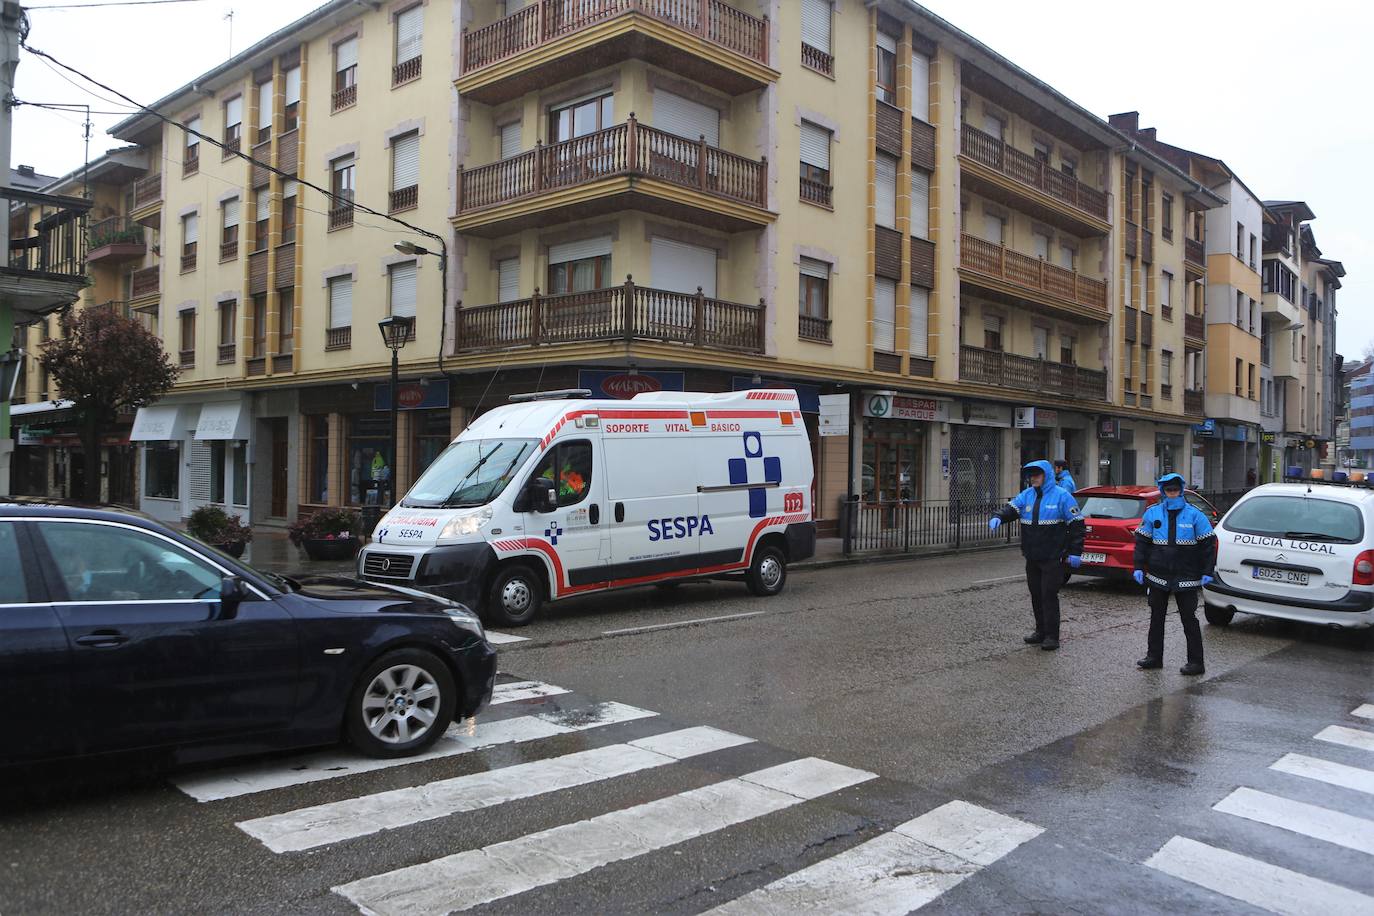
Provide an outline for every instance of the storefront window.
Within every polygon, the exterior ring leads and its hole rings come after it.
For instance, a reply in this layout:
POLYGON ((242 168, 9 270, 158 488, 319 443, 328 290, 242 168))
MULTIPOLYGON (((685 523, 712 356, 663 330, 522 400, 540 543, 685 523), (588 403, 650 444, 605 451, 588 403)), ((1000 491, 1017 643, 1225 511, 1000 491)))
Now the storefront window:
POLYGON ((386 414, 363 414, 349 416, 346 450, 349 485, 347 502, 351 505, 389 505, 389 490, 393 474, 393 467, 390 454, 390 417, 386 414))
POLYGON ((924 428, 916 423, 899 420, 869 420, 865 422, 861 484, 864 501, 872 502, 919 499, 921 494, 924 442, 924 428))
POLYGON ((178 443, 166 442, 149 442, 146 447, 146 495, 150 497, 174 499, 179 497, 180 450, 178 443))
POLYGON ((211 502, 223 504, 225 500, 225 489, 226 477, 225 468, 226 444, 223 439, 210 442, 211 502))
POLYGON ((450 412, 446 409, 439 410, 418 411, 412 415, 412 427, 414 431, 413 454, 414 458, 412 479, 418 479, 448 445, 452 437, 450 431, 450 412))
POLYGON ((329 451, 329 421, 327 416, 311 416, 309 420, 309 457, 310 465, 309 488, 310 501, 318 506, 328 504, 329 451))
POLYGON ((245 442, 235 442, 232 450, 233 472, 233 483, 232 502, 238 506, 247 506, 247 495, 248 473, 246 458, 247 447, 245 442))

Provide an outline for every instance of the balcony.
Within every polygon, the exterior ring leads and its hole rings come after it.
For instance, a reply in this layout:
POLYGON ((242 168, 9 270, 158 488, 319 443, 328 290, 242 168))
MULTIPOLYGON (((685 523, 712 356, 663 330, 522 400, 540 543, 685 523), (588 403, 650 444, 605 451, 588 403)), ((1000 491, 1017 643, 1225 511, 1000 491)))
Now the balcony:
POLYGON ((831 341, 831 319, 799 315, 798 337, 803 340, 828 343, 831 341))
POLYGON ((532 298, 491 305, 460 309, 457 313, 457 346, 460 353, 600 341, 652 341, 708 349, 752 353, 763 352, 765 308, 762 303, 749 305, 695 295, 641 287, 628 281, 623 285, 587 292, 532 298))
POLYGON ((960 155, 964 187, 979 194, 998 200, 1068 231, 1083 235, 1107 235, 1110 231, 1106 194, 1048 166, 1043 162, 968 124, 963 124, 961 134, 960 155))
POLYGON ((738 231, 765 226, 777 216, 767 210, 767 162, 753 160, 640 124, 632 114, 628 122, 592 134, 544 147, 475 169, 460 169, 458 177, 458 215, 454 220, 454 228, 477 235, 497 236, 528 228, 637 208, 724 231, 738 231))
POLYGON ((1186 338, 1202 343, 1206 342, 1206 331, 1205 320, 1202 315, 1185 314, 1184 319, 1184 333, 1186 338))
POLYGON ((394 213, 412 209, 418 206, 418 185, 412 185, 407 187, 389 192, 389 213, 394 213))
POLYGON ((422 72, 422 59, 420 55, 393 65, 392 80, 393 88, 419 78, 422 72))
POLYGON ((10 227, 19 226, 24 235, 10 238, 5 261, 0 266, 0 301, 11 307, 17 322, 32 320, 73 302, 87 283, 87 237, 86 216, 92 203, 87 200, 8 188, 0 191, 0 196, 10 201, 10 227))
POLYGON ((1185 269, 1196 277, 1205 276, 1206 266, 1205 246, 1203 242, 1193 238, 1185 237, 1184 244, 1184 255, 1185 269))
POLYGON ((96 308, 127 319, 132 319, 132 312, 129 301, 125 300, 108 300, 93 306, 96 308))
POLYGON ((1261 298, 1261 312, 1264 320, 1275 330, 1282 330, 1294 325, 1301 323, 1303 319, 1298 305, 1290 301, 1279 293, 1265 290, 1261 298))
POLYGON ((1205 415, 1205 394, 1203 390, 1184 389, 1184 409, 1186 414, 1193 416, 1201 417, 1205 415))
POLYGON ((131 260, 142 260, 146 254, 145 227, 126 217, 111 217, 92 224, 88 232, 88 250, 87 259, 89 263, 116 264, 131 260))
POLYGON ((236 360, 236 343, 220 343, 217 349, 217 365, 233 364, 236 360))
POLYGON ((326 329, 326 341, 325 350, 331 350, 346 349, 351 348, 351 326, 346 326, 326 329))
POLYGON ((1107 397, 1107 372, 969 346, 962 346, 960 356, 960 380, 1013 389, 1026 393, 1036 392, 1052 394, 1071 399, 1105 401, 1107 397))
POLYGON ((134 185, 131 215, 137 222, 154 229, 159 228, 161 221, 162 193, 162 174, 158 173, 139 179, 134 185))
POLYGON ((537 0, 516 13, 463 34, 460 75, 455 84, 460 93, 484 104, 499 104, 544 87, 630 59, 640 59, 733 96, 765 87, 777 78, 777 72, 768 66, 769 23, 719 0, 537 0))
POLYGON ((160 292, 160 265, 154 265, 136 271, 132 274, 130 284, 130 297, 135 300, 158 296, 160 292))
POLYGON ((1041 258, 1029 256, 965 233, 960 246, 960 273, 964 282, 980 288, 996 300, 1015 305, 1023 305, 1028 301, 1065 316, 1102 321, 1108 320, 1106 283, 1051 264, 1041 258))

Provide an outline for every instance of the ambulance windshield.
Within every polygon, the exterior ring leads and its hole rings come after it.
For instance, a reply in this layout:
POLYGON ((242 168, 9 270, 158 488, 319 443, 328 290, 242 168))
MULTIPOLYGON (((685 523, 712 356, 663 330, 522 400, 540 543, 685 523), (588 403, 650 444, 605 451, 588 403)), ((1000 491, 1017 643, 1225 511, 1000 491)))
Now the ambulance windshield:
POLYGON ((401 502, 404 508, 454 508, 483 506, 502 492, 537 444, 535 439, 466 439, 451 444, 421 476, 401 502))

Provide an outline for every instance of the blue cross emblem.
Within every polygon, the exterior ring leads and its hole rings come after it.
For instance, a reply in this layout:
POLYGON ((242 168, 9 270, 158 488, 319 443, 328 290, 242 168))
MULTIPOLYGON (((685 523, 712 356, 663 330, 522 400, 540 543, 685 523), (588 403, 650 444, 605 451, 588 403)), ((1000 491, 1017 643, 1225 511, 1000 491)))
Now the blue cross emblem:
POLYGON ((563 529, 555 522, 544 530, 544 535, 550 542, 553 546, 557 545, 559 536, 563 534, 563 529))
POLYGON ((751 518, 764 518, 767 513, 767 484, 782 484, 781 459, 773 456, 765 457, 763 453, 761 432, 744 432, 743 437, 744 457, 728 458, 729 481, 732 486, 750 485, 750 464, 762 466, 762 479, 748 489, 749 503, 749 514, 751 518))

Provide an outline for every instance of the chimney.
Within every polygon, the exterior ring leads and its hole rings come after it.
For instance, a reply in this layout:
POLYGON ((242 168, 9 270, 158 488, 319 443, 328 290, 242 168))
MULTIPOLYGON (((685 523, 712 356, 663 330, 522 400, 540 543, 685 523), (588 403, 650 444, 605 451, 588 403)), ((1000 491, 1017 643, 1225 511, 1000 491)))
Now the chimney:
POLYGON ((1139 129, 1139 113, 1135 111, 1109 115, 1109 123, 1112 127, 1127 133, 1133 133, 1139 129))
POLYGON ((1146 141, 1152 142, 1156 141, 1157 129, 1152 127, 1139 131, 1139 135, 1146 141))
POLYGON ((24 177, 35 177, 35 167, 31 165, 22 165, 17 166, 17 170, 18 174, 24 177))

